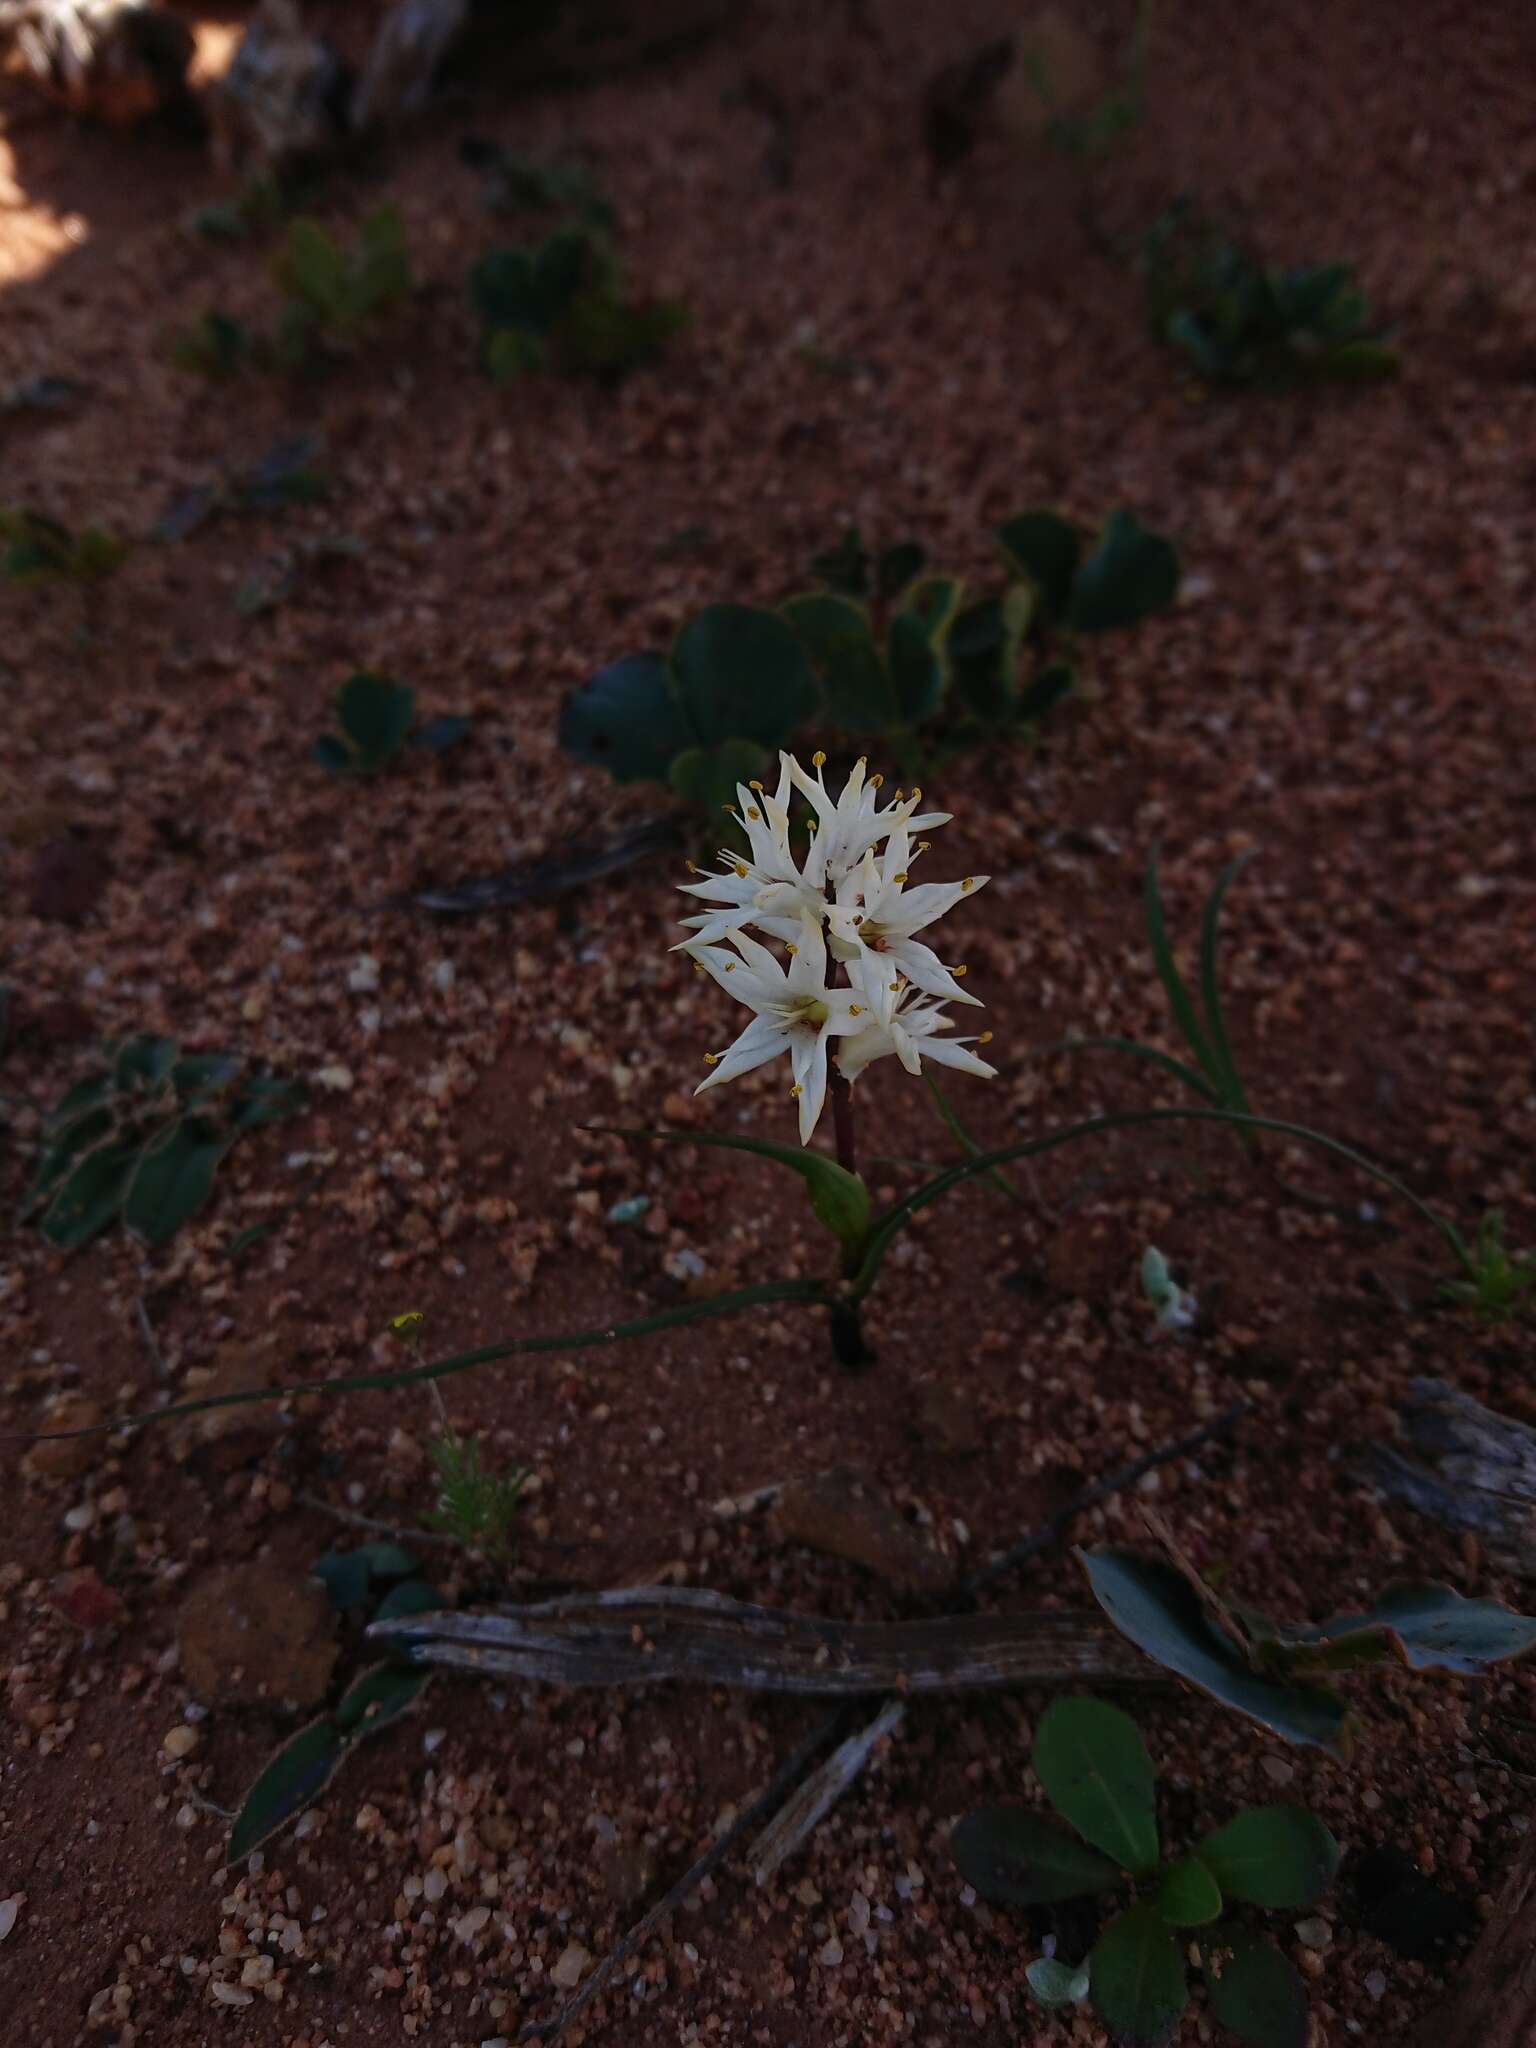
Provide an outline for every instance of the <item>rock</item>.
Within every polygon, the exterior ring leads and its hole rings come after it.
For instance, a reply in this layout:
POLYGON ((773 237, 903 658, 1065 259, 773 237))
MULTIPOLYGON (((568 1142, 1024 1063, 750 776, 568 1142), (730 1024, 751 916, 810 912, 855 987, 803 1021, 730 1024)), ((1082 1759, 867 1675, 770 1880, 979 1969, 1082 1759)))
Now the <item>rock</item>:
POLYGON ((93 1567, 85 1567, 64 1573, 53 1583, 52 1604, 58 1613, 84 1632, 113 1626, 125 1612, 123 1601, 116 1591, 105 1583, 93 1567))
POLYGON ((28 903, 30 915, 46 921, 79 924, 95 909, 112 875, 111 863, 99 839, 81 832, 71 831, 48 841, 37 849, 30 867, 28 903))
POLYGON ((262 0, 210 105, 215 159, 226 170, 268 171, 322 157, 334 149, 344 136, 349 82, 345 67, 329 44, 306 29, 296 0, 262 0))
POLYGON ((162 1742, 162 1748, 165 1754, 174 1760, 181 1761, 192 1754, 199 1742, 199 1732, 193 1725, 179 1724, 168 1731, 162 1742))
POLYGON ((908 1522, 868 1476, 845 1468, 788 1482, 772 1513, 779 1539, 862 1565, 894 1585, 909 1591, 939 1591, 952 1580, 949 1561, 921 1531, 908 1522))
MULTIPOLYGON (((104 1452, 105 1436, 92 1436, 71 1439, 35 1442, 22 1459, 23 1470, 32 1476, 48 1479, 78 1478, 91 1470, 104 1452)), ((50 1430, 90 1429, 102 1421, 102 1411, 96 1402, 78 1391, 67 1391, 55 1397, 43 1415, 40 1427, 50 1430)))
POLYGON ((4 0, 0 7, 0 32, 8 32, 23 68, 50 98, 73 114, 120 126, 191 107, 187 76, 194 46, 190 30, 178 16, 150 0, 4 0))
POLYGON ((591 1959, 590 1952, 579 1943, 572 1942, 566 1947, 549 1972, 550 1981, 562 1989, 575 1989, 591 1959))
POLYGON ((635 1906, 655 1884, 656 1860, 652 1850, 642 1842, 633 1844, 611 1843, 601 1850, 596 1860, 598 1876, 607 1897, 615 1906, 626 1910, 635 1906))
POLYGON ((217 1569, 203 1578, 183 1604, 178 1620, 178 1641, 183 1675, 199 1699, 210 1704, 281 1704, 309 1708, 321 1703, 327 1691, 337 1656, 334 1613, 323 1587, 310 1577, 258 1562, 217 1569))
POLYGON ((925 1380, 916 1390, 914 1418, 919 1433, 926 1443, 941 1451, 956 1454, 970 1454, 980 1449, 983 1442, 983 1431, 973 1400, 959 1389, 940 1380, 925 1380))
MULTIPOLYGON (((232 1472, 260 1457, 286 1426, 278 1402, 268 1401, 208 1410, 175 1424, 171 1450, 178 1461, 193 1460, 200 1469, 221 1475, 232 1472)), ((181 1395, 188 1400, 268 1388, 275 1382, 276 1340, 269 1335, 253 1342, 231 1341, 216 1348, 211 1365, 188 1370, 181 1395)))

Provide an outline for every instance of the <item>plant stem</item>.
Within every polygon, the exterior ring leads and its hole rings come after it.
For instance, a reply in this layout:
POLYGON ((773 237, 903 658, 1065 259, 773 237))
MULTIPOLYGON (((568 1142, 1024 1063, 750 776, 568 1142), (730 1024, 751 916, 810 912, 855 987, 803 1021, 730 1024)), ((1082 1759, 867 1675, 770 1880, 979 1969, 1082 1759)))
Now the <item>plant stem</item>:
POLYGON ((841 1365, 850 1370, 857 1370, 875 1363, 876 1355, 867 1345, 862 1328, 860 1300, 851 1299, 829 1303, 829 1334, 834 1354, 841 1365))
POLYGON ((829 1085, 833 1113, 835 1141, 838 1164, 850 1174, 857 1174, 855 1131, 853 1117, 851 1084, 833 1061, 830 1068, 829 1085))

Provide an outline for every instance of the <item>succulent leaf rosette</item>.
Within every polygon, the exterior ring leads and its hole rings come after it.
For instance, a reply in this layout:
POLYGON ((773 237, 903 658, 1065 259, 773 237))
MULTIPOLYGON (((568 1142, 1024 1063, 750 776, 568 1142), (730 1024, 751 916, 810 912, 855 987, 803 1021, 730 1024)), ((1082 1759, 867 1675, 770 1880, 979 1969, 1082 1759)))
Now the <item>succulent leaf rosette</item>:
POLYGON ((681 886, 708 907, 682 920, 690 935, 677 947, 754 1015, 725 1052, 705 1054, 712 1069, 697 1093, 789 1054, 802 1145, 808 1145, 825 1109, 829 1088, 847 1087, 875 1061, 893 1055, 915 1076, 925 1060, 988 1078, 997 1071, 970 1049, 991 1036, 955 1037, 947 1003, 981 1006, 960 984, 966 967, 947 965, 920 934, 990 878, 976 874, 955 882, 912 884, 912 869, 931 843, 914 835, 949 823, 951 813, 920 810, 922 790, 898 791, 882 805, 883 778, 859 759, 836 798, 827 791, 820 752, 812 757, 813 778, 792 755, 781 753, 777 787, 739 783, 733 816, 747 841, 748 854, 722 849, 718 874, 692 869, 698 878, 681 886), (791 802, 796 792, 808 802, 815 821, 802 859, 791 848, 791 802), (763 940, 782 946, 782 962, 763 940))

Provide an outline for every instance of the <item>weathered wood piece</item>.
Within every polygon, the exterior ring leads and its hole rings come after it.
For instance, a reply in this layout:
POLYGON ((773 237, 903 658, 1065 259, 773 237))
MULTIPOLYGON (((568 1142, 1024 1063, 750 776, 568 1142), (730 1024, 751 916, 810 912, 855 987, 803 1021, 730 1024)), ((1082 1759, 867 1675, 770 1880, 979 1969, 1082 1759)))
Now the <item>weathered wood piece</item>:
POLYGON ((1416 1379, 1399 1417, 1412 1457, 1388 1445, 1372 1445, 1367 1452, 1367 1471, 1381 1491, 1449 1527, 1477 1534, 1495 1563, 1526 1576, 1536 1576, 1536 1429, 1492 1411, 1444 1381, 1416 1379))
POLYGON ((530 1606, 475 1613, 447 1612, 373 1624, 370 1635, 423 1662, 495 1676, 570 1685, 636 1684, 668 1680, 821 1698, 887 1691, 910 1695, 1082 1683, 1167 1684, 1166 1678, 1097 1614, 1051 1611, 1019 1615, 962 1615, 893 1623, 844 1623, 743 1603, 702 1589, 649 1587, 576 1595, 530 1606))
POLYGON ((1491 1916, 1461 1969, 1450 2000, 1436 2009, 1415 2037, 1415 2048, 1529 2048, 1536 2039, 1536 1829, 1528 1832, 1491 1916))

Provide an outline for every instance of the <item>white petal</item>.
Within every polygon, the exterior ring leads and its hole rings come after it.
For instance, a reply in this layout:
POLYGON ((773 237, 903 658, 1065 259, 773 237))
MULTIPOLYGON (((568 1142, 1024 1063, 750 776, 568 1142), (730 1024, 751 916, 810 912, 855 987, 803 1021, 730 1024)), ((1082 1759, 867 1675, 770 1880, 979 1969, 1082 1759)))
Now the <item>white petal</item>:
POLYGON ((889 1027, 895 1053, 906 1072, 917 1077, 921 1071, 921 1062, 918 1045, 903 1027, 900 1019, 893 1019, 889 1027))
POLYGON ((690 937, 674 945, 671 951, 692 950, 701 945, 712 944, 753 920, 753 911, 748 908, 722 908, 712 912, 693 915, 680 920, 680 925, 693 933, 690 937))
POLYGON ((804 1031, 794 1033, 791 1051, 795 1080, 801 1090, 798 1098, 800 1143, 808 1144, 824 1107, 828 1078, 828 1063, 825 1031, 812 1036, 804 1031))
POLYGON ((696 1094, 755 1069, 789 1048, 789 1035, 768 1020, 758 1016, 746 1027, 694 1092, 696 1094))
POLYGON ((876 1021, 844 1039, 837 1049, 835 1056, 839 1069, 850 1082, 856 1079, 870 1063, 895 1052, 895 1046, 891 1033, 876 1021))
POLYGON ((980 999, 968 995, 930 948, 916 940, 903 938, 890 941, 883 957, 898 966, 908 979, 920 989, 946 999, 980 1007, 980 999))
MULTIPOLYGON (((722 947, 694 942, 684 948, 718 984, 736 999, 755 1009, 761 1009, 777 992, 771 987, 765 987, 760 977, 734 953, 722 947)), ((751 941, 747 941, 774 966, 771 955, 751 941)), ((734 934, 735 943, 741 944, 741 934, 734 934)))
POLYGON ((822 996, 825 992, 826 970, 826 949, 819 921, 804 913, 795 942, 796 950, 791 957, 787 974, 787 988, 791 993, 822 996))
POLYGON ((882 923, 892 936, 910 936, 953 908, 956 903, 973 894, 989 880, 989 876, 974 876, 957 883, 943 884, 923 884, 903 891, 898 901, 882 908, 882 923))
POLYGON ((733 941, 756 979, 764 988, 778 994, 783 992, 785 981, 784 969, 773 955, 759 942, 741 930, 732 935, 733 941))
POLYGON ((930 1038, 922 1041, 920 1050, 923 1058, 985 1078, 995 1078, 998 1070, 970 1052, 965 1042, 941 1038, 930 1038))

